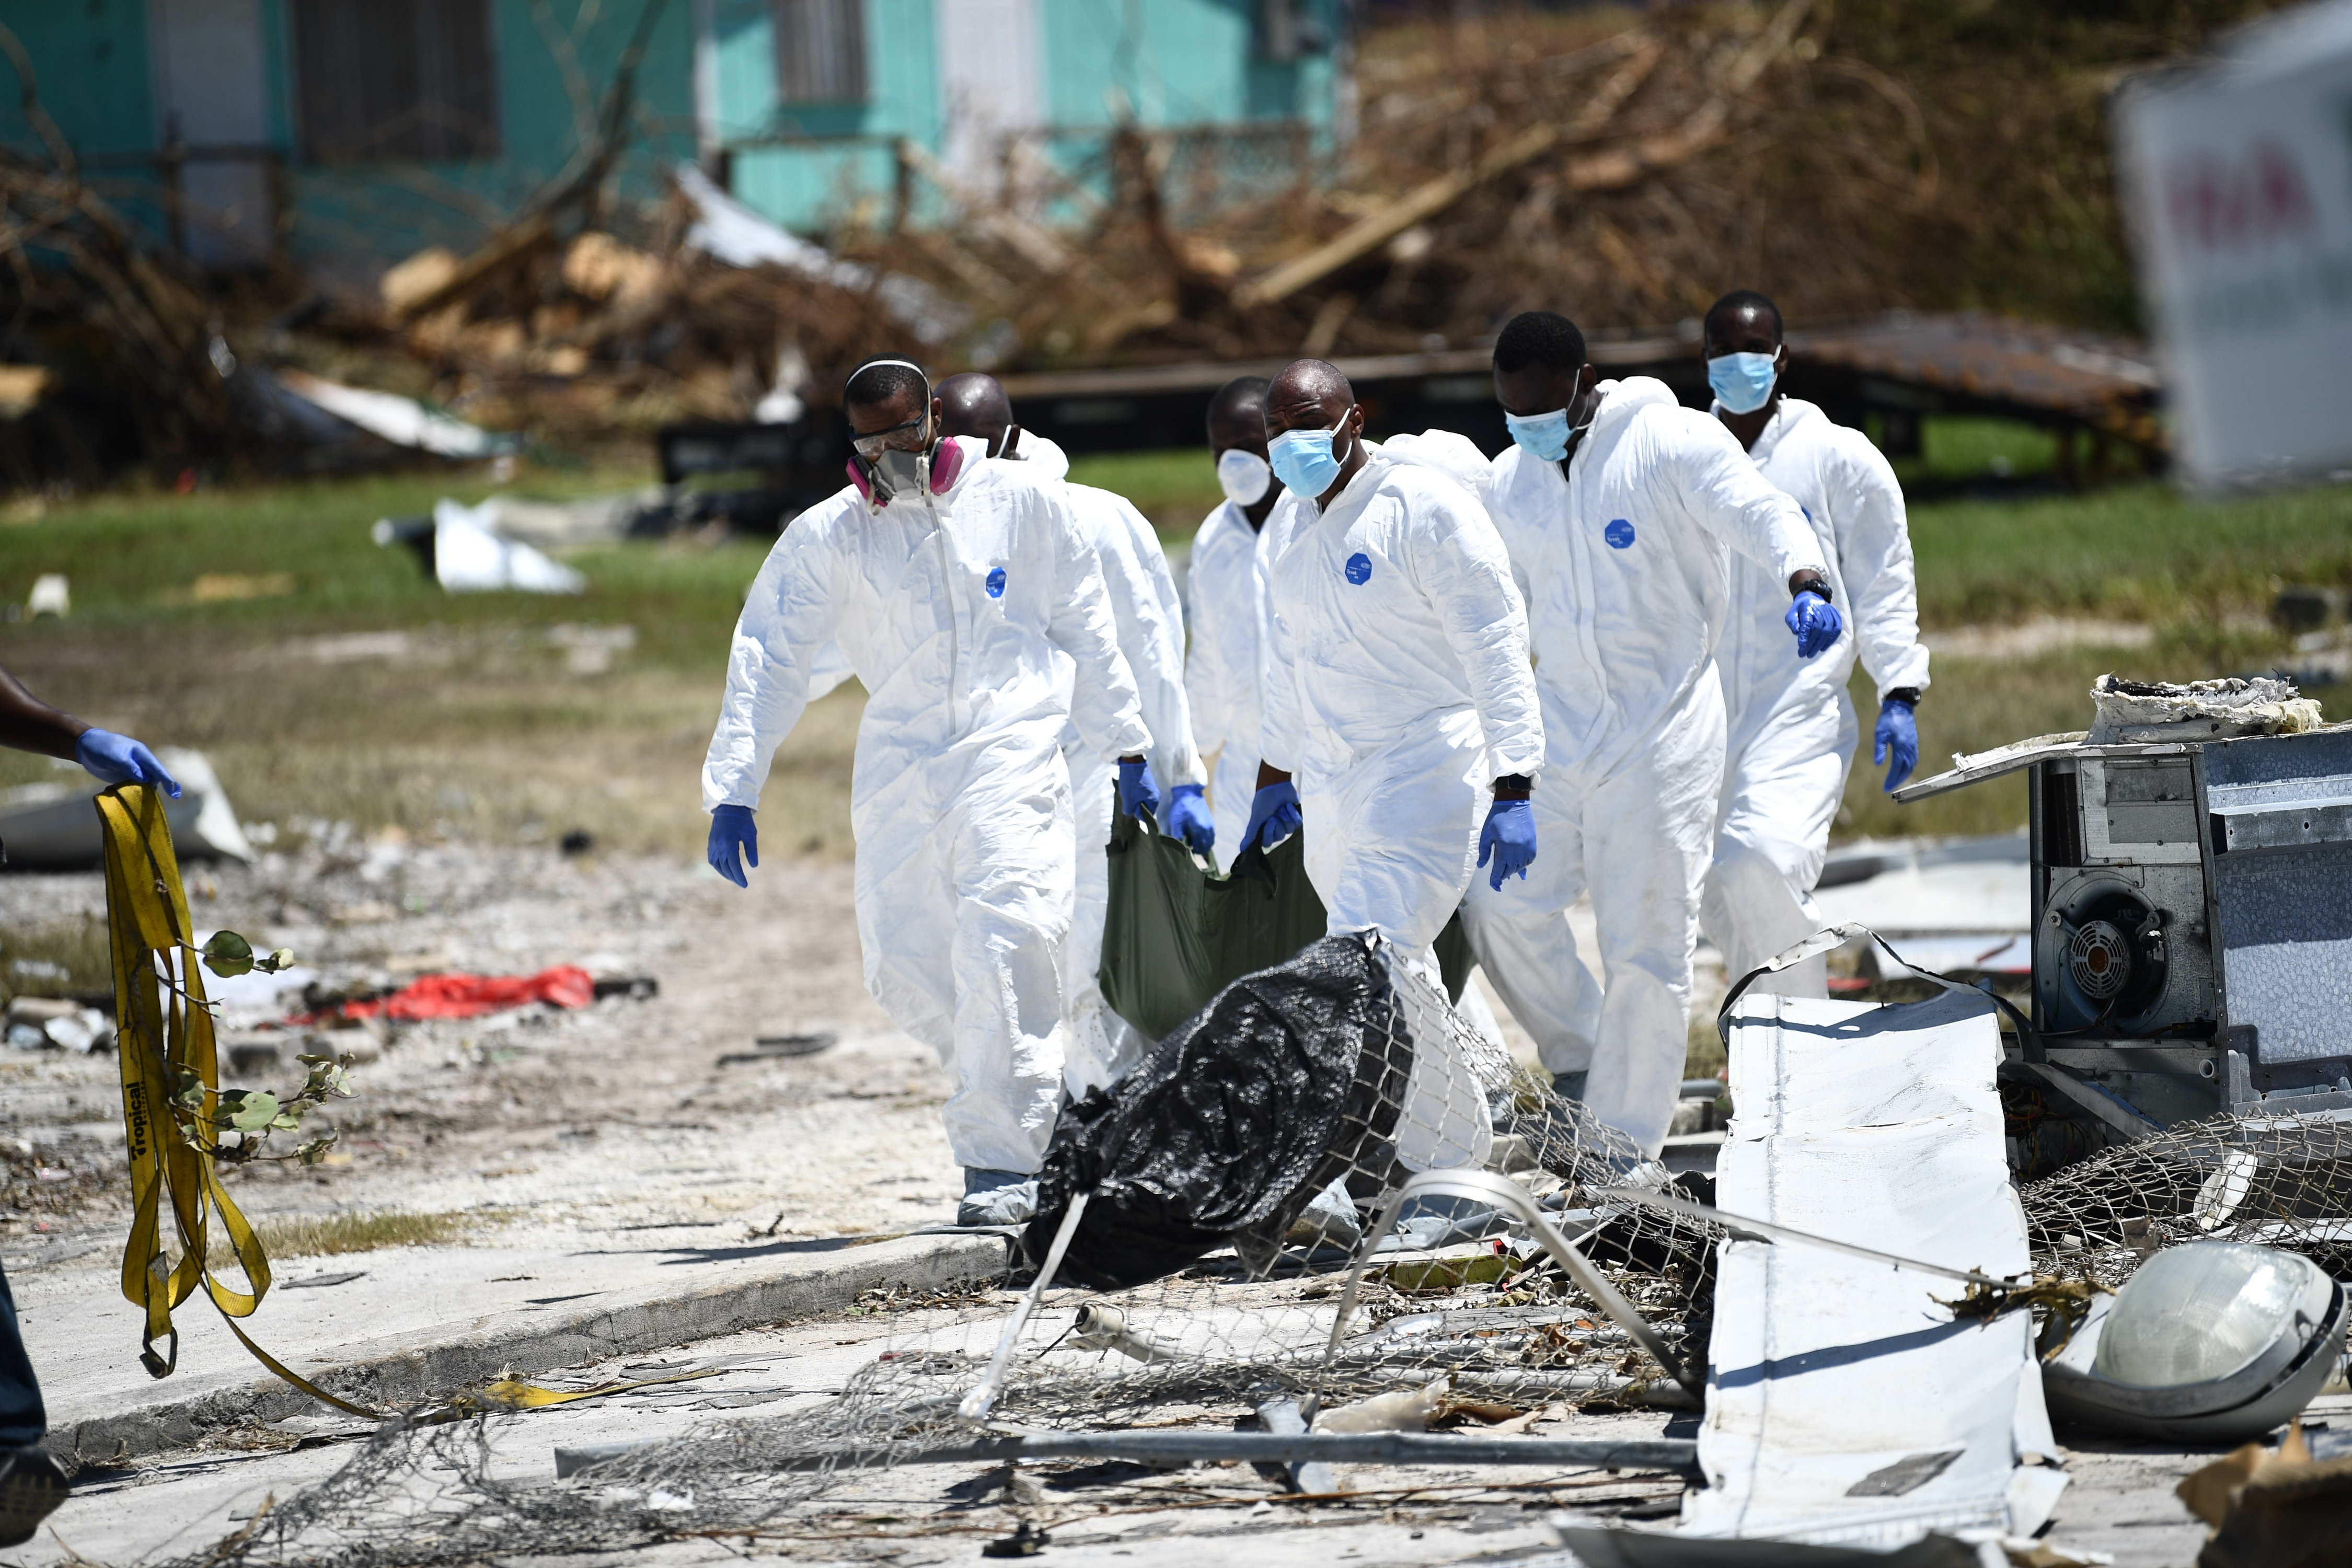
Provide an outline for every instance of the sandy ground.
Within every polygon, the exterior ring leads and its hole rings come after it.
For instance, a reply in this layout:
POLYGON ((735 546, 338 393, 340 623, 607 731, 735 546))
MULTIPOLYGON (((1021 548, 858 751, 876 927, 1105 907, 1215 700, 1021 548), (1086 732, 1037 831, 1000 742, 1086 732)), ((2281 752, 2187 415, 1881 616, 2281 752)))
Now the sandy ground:
MULTIPOLYGON (((774 1237, 898 1231, 949 1217, 960 1185, 939 1122, 947 1080, 933 1052, 895 1030, 863 991, 846 868, 834 862, 770 865, 743 893, 696 863, 563 858, 554 851, 378 842, 195 872, 194 918, 285 947, 333 980, 399 981, 425 969, 521 973, 574 963, 601 976, 651 976, 660 987, 652 999, 608 998, 579 1013, 539 1008, 472 1021, 396 1025, 381 1046, 362 1031, 336 1031, 337 1047, 357 1041, 356 1097, 332 1109, 344 1140, 326 1167, 249 1166, 231 1182, 237 1199, 256 1218, 348 1210, 468 1215, 490 1238, 520 1244, 664 1224, 774 1237), (800 1059, 721 1063, 765 1035, 837 1034, 835 1047, 800 1059)), ((119 1240, 127 1212, 114 1058, 10 1050, 0 1054, 0 1142, 34 1167, 23 1213, 0 1220, 0 1252, 12 1274, 61 1264, 119 1240)), ((100 878, 75 875, 0 880, 14 921, 102 910, 100 878)), ((266 1088, 299 1080, 294 1053, 315 1047, 289 1033, 280 1068, 224 1072, 224 1082, 266 1088)))

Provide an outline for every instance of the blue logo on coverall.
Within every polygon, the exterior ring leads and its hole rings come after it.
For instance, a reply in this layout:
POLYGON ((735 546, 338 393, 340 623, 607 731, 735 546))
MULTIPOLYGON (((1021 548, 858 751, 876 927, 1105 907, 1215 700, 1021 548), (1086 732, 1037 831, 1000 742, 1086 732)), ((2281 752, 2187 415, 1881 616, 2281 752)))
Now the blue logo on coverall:
POLYGON ((1372 565, 1369 556, 1361 552, 1351 555, 1345 563, 1344 575, 1349 583, 1359 585, 1365 584, 1371 574, 1372 565))
POLYGON ((1635 531, 1630 521, 1621 518, 1611 521, 1604 529, 1604 540, 1612 549, 1622 550, 1630 548, 1635 541, 1635 531))
POLYGON ((1001 567, 995 567, 990 572, 985 580, 985 590, 991 598, 1001 598, 1004 593, 1007 580, 1005 571, 1001 567))

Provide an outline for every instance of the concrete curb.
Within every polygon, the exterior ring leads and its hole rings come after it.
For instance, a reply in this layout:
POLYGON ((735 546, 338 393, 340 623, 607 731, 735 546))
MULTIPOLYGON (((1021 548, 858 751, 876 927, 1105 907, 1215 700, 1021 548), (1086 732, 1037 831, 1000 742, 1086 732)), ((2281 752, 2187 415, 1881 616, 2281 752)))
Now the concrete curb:
MULTIPOLYGON (((394 1408, 419 1406, 507 1374, 527 1376, 840 1310, 866 1290, 900 1286, 927 1290, 992 1281, 1007 1272, 1007 1246, 995 1236, 910 1236, 822 1255, 791 1257, 721 1283, 680 1295, 642 1289, 567 1315, 533 1314, 530 1320, 436 1340, 415 1333, 351 1345, 334 1366, 303 1373, 321 1387, 355 1403, 394 1408)), ((44 1444, 71 1468, 95 1467, 193 1444, 211 1431, 330 1412, 311 1397, 272 1376, 248 1384, 152 1403, 52 1427, 44 1444)))

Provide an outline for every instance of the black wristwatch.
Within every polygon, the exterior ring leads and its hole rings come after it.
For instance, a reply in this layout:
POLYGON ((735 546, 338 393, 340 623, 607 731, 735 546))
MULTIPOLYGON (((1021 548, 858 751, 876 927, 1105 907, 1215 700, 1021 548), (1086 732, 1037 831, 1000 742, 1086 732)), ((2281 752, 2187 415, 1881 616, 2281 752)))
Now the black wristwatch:
POLYGON ((1923 695, 1919 689, 1905 687, 1891 689, 1884 696, 1883 702, 1900 702, 1916 709, 1923 695))
POLYGON ((1494 782, 1494 789, 1497 799, 1526 799, 1531 796, 1533 782, 1529 775, 1498 775, 1494 782), (1514 793, 1505 794, 1507 790, 1514 793))

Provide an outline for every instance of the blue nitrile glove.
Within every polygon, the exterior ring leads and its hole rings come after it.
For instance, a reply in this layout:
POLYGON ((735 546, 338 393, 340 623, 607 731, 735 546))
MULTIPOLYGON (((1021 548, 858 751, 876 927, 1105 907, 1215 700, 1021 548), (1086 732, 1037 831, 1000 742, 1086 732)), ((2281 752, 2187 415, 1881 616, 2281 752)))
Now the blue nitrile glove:
POLYGON ((92 727, 82 733, 76 743, 76 760, 91 774, 107 784, 134 783, 161 786, 171 798, 182 798, 182 788, 146 745, 131 737, 92 727))
POLYGON ((1843 623, 1837 609, 1823 597, 1809 590, 1796 595, 1784 618, 1785 623, 1797 638, 1800 659, 1810 659, 1832 647, 1842 634, 1843 623))
POLYGON ((1188 784, 1176 786, 1171 790, 1164 829, 1182 840, 1193 853, 1203 856, 1211 855, 1214 841, 1213 819, 1205 805, 1203 785, 1188 784))
POLYGON ((1897 697, 1885 700, 1875 725, 1874 763, 1889 764, 1883 788, 1890 794, 1907 782, 1917 763, 1919 744, 1913 702, 1897 697))
POLYGON ((1119 809, 1124 816, 1135 816, 1147 810, 1157 813, 1160 801, 1159 788, 1146 760, 1129 761, 1123 760, 1118 763, 1118 790, 1119 809))
POLYGON ((738 805, 725 804, 713 810, 706 856, 712 868, 739 887, 749 888, 744 866, 758 867, 757 838, 753 810, 738 805))
POLYGON ((1304 818, 1294 782, 1285 779, 1256 790, 1250 816, 1240 848, 1245 850, 1255 845, 1273 845, 1300 829, 1304 818))
POLYGON ((1489 887, 1499 893, 1505 878, 1515 874, 1523 879, 1537 855, 1537 832, 1529 800, 1496 798, 1492 803, 1480 836, 1478 866, 1484 869, 1493 860, 1489 887))

